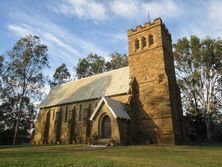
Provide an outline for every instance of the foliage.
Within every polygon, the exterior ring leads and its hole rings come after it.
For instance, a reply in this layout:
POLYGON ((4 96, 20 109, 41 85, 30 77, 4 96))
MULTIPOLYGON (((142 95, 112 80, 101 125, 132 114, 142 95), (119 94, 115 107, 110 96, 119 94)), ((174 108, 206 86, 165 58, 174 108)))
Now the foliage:
POLYGON ((0 74, 2 74, 4 67, 4 56, 2 55, 0 55, 0 74))
MULTIPOLYGON (((8 96, 7 99, 8 100, 4 100, 0 107, 0 114, 1 112, 0 121, 1 122, 0 127, 1 131, 3 131, 6 129, 14 129, 15 127, 16 118, 17 114, 16 112, 18 112, 16 108, 17 105, 18 107, 19 99, 17 98, 8 96)), ((23 112, 20 117, 19 125, 19 129, 21 130, 25 130, 33 128, 33 123, 36 116, 37 110, 34 105, 34 104, 29 101, 31 100, 27 97, 24 97, 22 103, 23 108, 23 112)))
POLYGON ((113 54, 109 55, 110 59, 110 61, 106 62, 105 67, 106 65, 106 70, 108 71, 121 68, 127 66, 128 66, 128 58, 126 54, 123 54, 123 55, 119 53, 115 52, 116 53, 111 53, 113 54))
POLYGON ((99 56, 96 54, 90 54, 85 58, 79 59, 79 61, 76 68, 75 67, 76 73, 78 78, 82 78, 86 77, 100 73, 102 73, 104 71, 105 65, 105 59, 103 57, 99 56))
POLYGON ((71 80, 70 79, 71 76, 65 64, 64 63, 58 67, 55 71, 54 76, 53 74, 53 78, 52 82, 51 80, 49 80, 49 84, 51 88, 56 87, 54 86, 59 85, 67 82, 71 80))
MULTIPOLYGON (((4 70, 6 65, 4 63, 4 56, 2 55, 0 55, 0 76, 3 76, 2 75, 2 74, 4 70)), ((0 96, 2 92, 2 77, 1 77, 0 78, 0 96)))
POLYGON ((41 43, 39 37, 30 35, 25 37, 18 40, 12 49, 8 52, 7 57, 8 62, 5 70, 2 75, 3 84, 2 99, 3 101, 0 107, 2 114, 3 112, 4 118, 1 122, 3 125, 5 130, 10 128, 15 129, 15 133, 13 143, 14 145, 16 140, 18 130, 29 130, 32 128, 36 114, 35 101, 41 100, 43 94, 42 89, 44 86, 44 77, 41 71, 46 67, 48 67, 48 62, 47 47, 41 43))
POLYGON ((126 55, 122 55, 118 53, 114 53, 109 56, 111 60, 106 62, 104 58, 95 54, 90 54, 85 58, 79 59, 79 61, 77 65, 77 67, 75 67, 77 77, 80 78, 82 78, 98 74, 103 72, 112 70, 127 66, 128 64, 128 59, 126 55))
MULTIPOLYGON (((12 143, 12 142, 14 135, 14 129, 6 129, 8 130, 0 131, 0 138, 1 140, 0 145, 11 145, 12 143)), ((25 130, 21 130, 20 129, 19 134, 17 138, 17 143, 23 144, 25 143, 29 143, 31 139, 30 133, 25 130)))
POLYGON ((206 125, 207 135, 208 140, 211 140, 211 125, 220 121, 219 116, 221 114, 222 100, 222 40, 216 39, 207 38, 201 41, 197 36, 191 36, 190 41, 186 38, 179 39, 175 45, 174 43, 174 56, 176 64, 176 68, 178 79, 179 77, 178 83, 182 92, 182 100, 185 111, 193 115, 203 118, 206 125))

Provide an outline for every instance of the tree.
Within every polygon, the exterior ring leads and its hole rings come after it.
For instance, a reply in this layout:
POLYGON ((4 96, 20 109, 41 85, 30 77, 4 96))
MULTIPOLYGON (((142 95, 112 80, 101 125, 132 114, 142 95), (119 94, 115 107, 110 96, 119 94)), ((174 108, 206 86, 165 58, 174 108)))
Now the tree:
MULTIPOLYGON (((1 144, 11 144, 11 142, 13 139, 14 133, 11 133, 14 131, 15 133, 15 124, 17 120, 16 112, 16 108, 14 107, 18 106, 19 100, 18 102, 18 98, 16 98, 8 97, 7 100, 6 100, 1 104, 0 109, 1 116, 0 117, 0 136, 4 136, 5 141, 1 141, 0 145, 1 144), (10 131, 10 135, 6 136, 8 134, 9 134, 10 131)), ((30 138, 30 131, 33 127, 33 125, 37 112, 37 110, 33 103, 30 103, 30 99, 26 97, 25 97, 23 101, 23 106, 22 113, 20 116, 18 126, 18 132, 17 142, 19 138, 20 142, 22 142, 29 136, 30 138)))
POLYGON ((177 75, 179 79, 178 82, 182 92, 182 100, 184 109, 188 112, 192 114, 202 118, 206 125, 207 139, 211 141, 212 137, 211 128, 213 123, 218 120, 220 114, 222 98, 222 40, 216 39, 207 38, 201 41, 197 36, 191 36, 190 41, 186 38, 179 39, 175 45, 174 43, 174 59, 175 57, 177 75))
POLYGON ((55 87, 57 85, 68 82, 69 80, 70 82, 70 78, 71 76, 65 64, 64 63, 58 67, 55 71, 54 76, 53 74, 53 78, 52 82, 51 80, 49 80, 49 84, 51 88, 55 87))
POLYGON ((105 67, 105 59, 103 57, 99 56, 96 54, 89 54, 87 58, 87 62, 88 61, 90 66, 88 67, 90 67, 89 70, 90 75, 95 75, 103 72, 105 67))
POLYGON ((77 65, 77 67, 75 67, 77 77, 80 78, 86 77, 98 74, 103 72, 105 68, 105 59, 103 57, 99 56, 96 54, 90 54, 85 58, 79 59, 79 61, 77 65))
POLYGON ((108 71, 120 68, 127 66, 128 66, 128 58, 126 54, 123 54, 123 55, 119 53, 115 52, 116 53, 112 53, 112 54, 108 56, 111 58, 110 61, 106 62, 105 67, 106 65, 106 70, 108 71))
POLYGON ((106 62, 104 58, 95 54, 90 54, 85 58, 79 59, 79 61, 77 65, 77 67, 75 67, 76 73, 78 78, 82 78, 98 74, 103 72, 112 70, 127 66, 128 64, 128 59, 126 54, 122 55, 118 53, 114 53, 109 56, 111 60, 106 62))
POLYGON ((13 145, 15 145, 17 136, 18 130, 30 130, 34 122, 36 111, 34 101, 41 100, 43 93, 41 90, 44 86, 44 77, 41 71, 46 67, 48 67, 48 62, 47 47, 40 42, 40 38, 36 36, 29 35, 25 37, 20 39, 19 39, 11 50, 7 54, 8 65, 3 74, 3 91, 2 96, 3 102, 0 107, 1 112, 5 112, 5 122, 10 123, 4 128, 13 128, 14 130, 13 145), (6 121, 10 119, 12 121, 6 121))
POLYGON ((2 55, 0 55, 0 96, 2 92, 2 78, 3 80, 2 75, 2 74, 7 66, 6 65, 4 61, 4 56, 2 55))
POLYGON ((79 61, 77 65, 78 66, 74 68, 76 72, 77 77, 80 79, 80 78, 84 78, 88 76, 90 76, 89 69, 89 65, 90 67, 89 63, 86 58, 81 58, 83 59, 79 59, 79 61))
POLYGON ((0 74, 1 74, 4 68, 4 63, 3 65, 4 60, 4 56, 2 55, 0 55, 0 74))

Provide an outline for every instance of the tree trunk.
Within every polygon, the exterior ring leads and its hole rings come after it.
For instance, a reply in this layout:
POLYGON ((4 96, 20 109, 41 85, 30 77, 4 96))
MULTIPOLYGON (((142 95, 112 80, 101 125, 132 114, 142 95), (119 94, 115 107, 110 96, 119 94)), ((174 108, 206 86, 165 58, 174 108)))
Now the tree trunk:
POLYGON ((210 141, 212 140, 212 136, 211 127, 211 122, 207 120, 206 120, 205 124, 206 122, 206 130, 207 136, 207 140, 210 141))
MULTIPOLYGON (((16 123, 14 135, 13 142, 13 147, 16 143, 16 141, 18 130, 20 117, 22 106, 23 96, 20 100, 19 106, 18 117, 16 121, 16 123)), ((24 95, 24 90, 23 93, 24 95)))
POLYGON ((20 112, 19 110, 17 121, 16 119, 16 123, 15 130, 13 140, 13 147, 16 143, 17 134, 18 132, 18 128, 20 116, 20 112))

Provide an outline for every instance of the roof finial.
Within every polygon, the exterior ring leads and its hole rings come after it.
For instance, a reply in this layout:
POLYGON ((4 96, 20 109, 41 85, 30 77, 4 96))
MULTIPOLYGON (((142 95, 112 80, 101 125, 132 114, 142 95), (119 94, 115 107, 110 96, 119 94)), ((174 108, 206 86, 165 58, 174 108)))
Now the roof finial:
POLYGON ((148 23, 150 23, 150 15, 148 10, 148 23))

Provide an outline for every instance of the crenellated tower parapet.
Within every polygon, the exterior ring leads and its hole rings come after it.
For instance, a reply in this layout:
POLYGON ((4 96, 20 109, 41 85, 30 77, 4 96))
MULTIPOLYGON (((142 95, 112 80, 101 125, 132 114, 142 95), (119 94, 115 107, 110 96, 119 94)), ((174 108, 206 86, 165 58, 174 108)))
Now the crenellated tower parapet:
POLYGON ((129 54, 133 54, 157 47, 162 47, 170 52, 171 52, 172 44, 171 35, 165 25, 160 18, 156 18, 153 23, 148 22, 144 24, 146 25, 140 25, 138 26, 134 29, 130 29, 128 30, 129 48, 129 54))
POLYGON ((149 22, 145 23, 145 25, 139 25, 135 27, 137 28, 133 29, 129 29, 128 32, 128 36, 132 35, 136 33, 141 33, 139 32, 143 31, 153 28, 153 27, 161 25, 166 34, 169 34, 167 35, 171 36, 170 32, 169 32, 164 23, 163 23, 161 18, 158 18, 154 20, 155 21, 151 23, 149 22))

